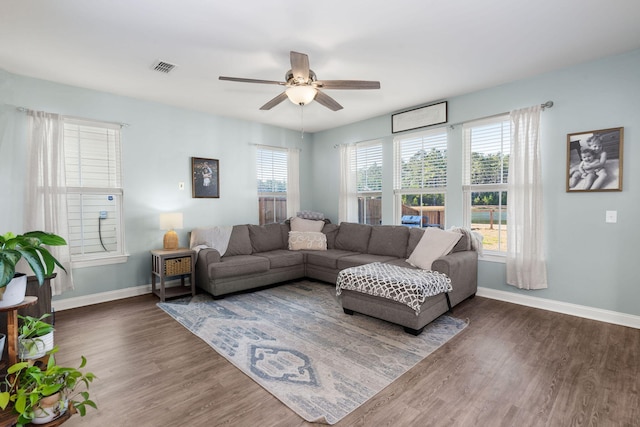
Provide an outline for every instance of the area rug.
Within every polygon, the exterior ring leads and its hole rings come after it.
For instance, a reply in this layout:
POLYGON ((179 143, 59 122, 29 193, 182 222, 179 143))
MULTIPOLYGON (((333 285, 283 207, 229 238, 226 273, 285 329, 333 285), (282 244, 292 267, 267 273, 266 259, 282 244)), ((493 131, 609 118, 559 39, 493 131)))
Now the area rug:
POLYGON ((216 301, 206 294, 157 304, 158 306, 307 421, 334 424, 372 397, 466 327, 468 322, 444 314, 426 327, 421 335, 416 337, 404 332, 402 327, 362 315, 347 315, 343 313, 333 286, 309 281, 302 281, 255 292, 229 296, 216 301))

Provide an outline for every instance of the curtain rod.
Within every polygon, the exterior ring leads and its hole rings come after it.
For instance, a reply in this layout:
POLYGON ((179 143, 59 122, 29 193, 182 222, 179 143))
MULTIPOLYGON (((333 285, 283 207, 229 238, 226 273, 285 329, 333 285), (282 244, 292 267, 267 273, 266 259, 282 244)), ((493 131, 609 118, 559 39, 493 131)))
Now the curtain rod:
MULTIPOLYGON (((509 114, 509 112, 503 112, 505 113, 501 113, 483 117, 465 121, 463 122, 459 122, 447 125, 451 129, 452 129, 456 126, 469 122, 493 118, 509 114)), ((553 101, 547 101, 547 102, 540 104, 540 106, 543 111, 547 108, 549 108, 553 107, 554 103, 553 101)))
MULTIPOLYGON (((78 120, 89 121, 108 124, 114 124, 118 125, 122 127, 129 127, 130 125, 131 124, 119 122, 110 122, 101 120, 91 119, 86 118, 82 117, 63 115, 61 116, 65 118, 78 120)), ((33 111, 29 109, 24 107, 16 107, 16 111, 17 110, 21 112, 24 112, 33 111)))

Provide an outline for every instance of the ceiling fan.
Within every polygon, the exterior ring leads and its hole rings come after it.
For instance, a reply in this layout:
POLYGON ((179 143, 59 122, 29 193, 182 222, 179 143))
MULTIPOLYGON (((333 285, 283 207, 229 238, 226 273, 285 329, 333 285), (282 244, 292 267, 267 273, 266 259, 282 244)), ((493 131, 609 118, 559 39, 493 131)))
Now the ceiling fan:
POLYGON ((219 76, 220 80, 251 83, 270 84, 285 86, 286 90, 263 105, 259 110, 269 110, 288 98, 293 103, 303 106, 315 100, 320 104, 334 111, 344 108, 331 97, 319 89, 337 89, 341 90, 360 89, 380 89, 380 81, 344 80, 317 80, 316 75, 309 67, 308 55, 302 53, 291 51, 290 55, 291 69, 286 73, 284 82, 265 80, 219 76))

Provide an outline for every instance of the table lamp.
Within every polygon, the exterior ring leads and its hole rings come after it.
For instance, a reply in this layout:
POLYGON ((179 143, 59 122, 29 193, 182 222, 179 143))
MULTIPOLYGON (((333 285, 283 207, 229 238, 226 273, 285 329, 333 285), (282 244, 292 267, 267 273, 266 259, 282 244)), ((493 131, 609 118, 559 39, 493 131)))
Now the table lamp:
POLYGON ((160 230, 167 230, 164 236, 163 241, 163 248, 166 250, 173 250, 179 248, 179 241, 177 233, 176 234, 175 229, 183 229, 183 213, 164 213, 160 215, 160 230))

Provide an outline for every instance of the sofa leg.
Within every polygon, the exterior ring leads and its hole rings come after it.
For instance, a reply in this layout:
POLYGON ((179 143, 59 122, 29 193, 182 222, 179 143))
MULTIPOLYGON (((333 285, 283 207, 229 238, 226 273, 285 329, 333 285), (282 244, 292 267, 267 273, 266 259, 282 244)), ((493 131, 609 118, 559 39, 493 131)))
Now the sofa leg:
POLYGON ((416 336, 420 335, 423 331, 424 330, 424 326, 421 328, 416 330, 416 329, 411 328, 407 327, 403 327, 403 328, 405 332, 410 334, 416 336))
POLYGON ((353 315, 354 313, 354 311, 346 308, 343 308, 344 313, 348 315, 353 315))
POLYGON ((472 295, 468 297, 469 300, 473 299, 476 295, 476 293, 473 293, 472 295))

